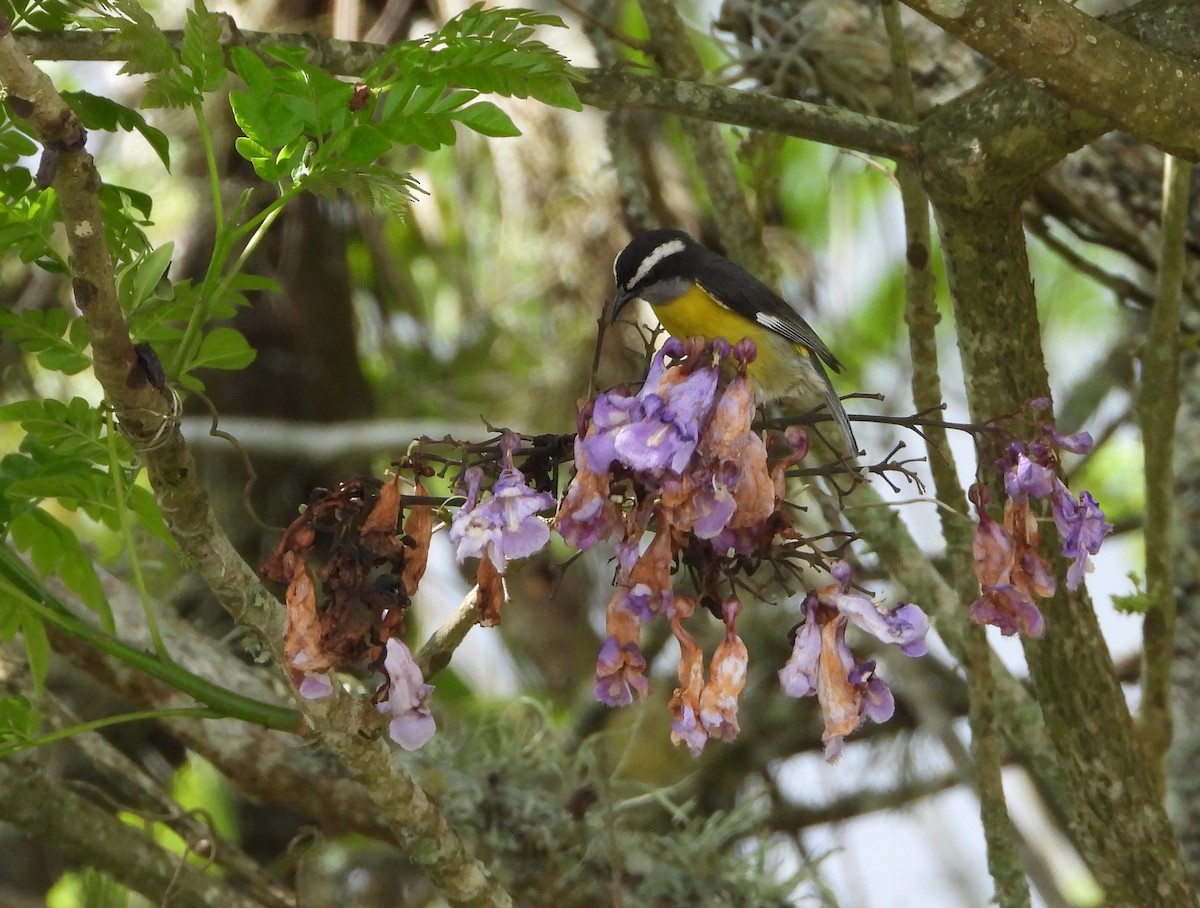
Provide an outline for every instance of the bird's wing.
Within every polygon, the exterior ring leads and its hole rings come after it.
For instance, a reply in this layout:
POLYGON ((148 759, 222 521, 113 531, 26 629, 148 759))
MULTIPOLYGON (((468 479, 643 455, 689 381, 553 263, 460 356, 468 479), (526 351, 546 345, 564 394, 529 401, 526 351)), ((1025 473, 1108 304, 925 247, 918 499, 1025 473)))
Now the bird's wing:
POLYGON ((791 306, 755 277, 727 259, 714 255, 715 261, 707 263, 704 280, 699 282, 705 291, 716 300, 739 314, 786 338, 811 350, 833 370, 840 373, 842 365, 810 326, 791 306))

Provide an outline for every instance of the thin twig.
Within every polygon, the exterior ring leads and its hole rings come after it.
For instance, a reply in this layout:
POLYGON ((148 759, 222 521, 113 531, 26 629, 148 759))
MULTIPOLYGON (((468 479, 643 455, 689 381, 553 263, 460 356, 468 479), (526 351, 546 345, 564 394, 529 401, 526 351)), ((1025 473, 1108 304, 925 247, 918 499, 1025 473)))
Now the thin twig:
POLYGON ((1139 714, 1143 741, 1160 790, 1164 790, 1163 761, 1173 733, 1170 694, 1176 620, 1175 572, 1173 515, 1175 490, 1173 461, 1176 422, 1180 403, 1180 309, 1185 262, 1192 165, 1172 155, 1165 155, 1163 177, 1162 242, 1156 297, 1142 354, 1142 383, 1137 407, 1142 427, 1146 491, 1145 552, 1148 608, 1143 625, 1142 699, 1139 714))
POLYGON ((415 661, 427 681, 448 665, 454 652, 463 641, 470 629, 479 623, 477 604, 479 589, 477 584, 468 593, 454 613, 435 631, 416 656, 415 661))

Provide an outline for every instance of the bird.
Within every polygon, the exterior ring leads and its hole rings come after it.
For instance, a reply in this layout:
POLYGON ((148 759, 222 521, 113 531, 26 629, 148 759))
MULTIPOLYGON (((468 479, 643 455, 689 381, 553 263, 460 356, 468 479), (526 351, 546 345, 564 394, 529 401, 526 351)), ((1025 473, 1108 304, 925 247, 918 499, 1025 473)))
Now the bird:
POLYGON ((609 311, 610 324, 632 299, 646 300, 667 332, 680 340, 699 335, 710 339, 721 337, 732 345, 747 337, 756 344, 757 356, 747 370, 760 400, 766 402, 789 396, 805 406, 824 405, 829 411, 851 458, 859 453, 850 422, 824 366, 840 373, 842 365, 804 319, 783 299, 762 282, 732 261, 700 244, 682 229, 663 228, 646 231, 633 238, 614 260, 616 294, 609 311))

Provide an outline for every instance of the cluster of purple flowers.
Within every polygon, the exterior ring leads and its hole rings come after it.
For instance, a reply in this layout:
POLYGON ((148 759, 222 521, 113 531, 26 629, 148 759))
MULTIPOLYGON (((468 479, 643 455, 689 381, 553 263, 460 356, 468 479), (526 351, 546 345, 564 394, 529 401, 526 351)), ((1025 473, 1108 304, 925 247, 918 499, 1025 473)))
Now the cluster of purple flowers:
POLYGON ((987 513, 988 494, 980 483, 973 487, 971 496, 978 510, 980 520, 974 539, 975 569, 981 584, 981 596, 971 606, 970 615, 975 622, 997 626, 1006 636, 1020 632, 1035 638, 1044 633, 1044 619, 1033 598, 1053 596, 1057 584, 1050 568, 1039 551, 1040 535, 1037 518, 1030 509, 1030 500, 1049 500, 1053 519, 1062 540, 1062 555, 1071 561, 1067 576, 1067 589, 1076 590, 1091 567, 1090 556, 1097 554, 1105 537, 1112 529, 1093 496, 1084 490, 1077 499, 1058 476, 1058 450, 1081 454, 1089 451, 1094 441, 1086 431, 1065 436, 1048 424, 1041 435, 1028 443, 1013 442, 999 466, 1004 472, 1005 501, 1003 522, 994 521, 987 513))
MULTIPOLYGON (((647 694, 646 661, 640 649, 641 626, 663 614, 680 645, 679 684, 671 699, 672 741, 699 753, 710 738, 729 739, 738 733, 737 701, 746 681, 748 653, 734 626, 741 604, 732 596, 721 603, 727 633, 714 652, 706 675, 702 650, 683 624, 697 609, 694 598, 673 592, 670 579, 676 558, 684 549, 695 559, 694 539, 708 542, 708 557, 761 552, 792 527, 783 507, 784 471, 807 454, 807 435, 797 430, 784 435, 791 449, 769 466, 767 444, 751 429, 756 400, 745 370, 754 357, 753 344, 670 340, 654 358, 646 382, 636 395, 620 389, 601 394, 583 411, 576 446, 576 474, 555 520, 560 534, 576 547, 587 548, 603 539, 618 537, 616 586, 607 607, 606 636, 597 664, 595 694, 600 702, 619 707, 647 694), (627 507, 619 507, 611 491, 619 480, 634 490, 627 507), (643 552, 638 547, 653 518, 654 537, 643 552)), ((889 689, 873 673, 874 663, 858 663, 844 642, 845 625, 850 620, 911 656, 923 653, 927 619, 916 605, 905 605, 890 613, 879 611, 869 598, 850 593, 848 569, 838 568, 838 582, 806 598, 806 622, 797 637, 796 650, 780 676, 785 692, 797 697, 815 693, 826 718, 827 755, 836 757, 843 737, 865 716, 883 722, 894 708, 889 689)))
POLYGON ((896 704, 888 685, 875 673, 875 661, 860 662, 846 643, 845 632, 850 623, 885 643, 896 644, 906 656, 918 657, 927 653, 925 638, 930 624, 920 607, 904 602, 891 611, 882 611, 870 597, 851 591, 849 566, 842 562, 832 568, 834 583, 809 593, 802 604, 805 620, 795 633, 792 654, 779 675, 783 693, 796 698, 816 695, 825 723, 823 735, 826 760, 835 761, 841 754, 844 736, 854 730, 864 718, 879 722, 890 720, 896 704))
POLYGON ((716 551, 755 549, 753 528, 763 528, 776 507, 776 481, 767 465, 767 449, 761 437, 750 429, 754 413, 754 394, 745 370, 756 354, 749 340, 732 348, 720 338, 710 344, 670 339, 654 357, 645 382, 637 395, 620 388, 600 394, 582 411, 576 445, 576 473, 555 521, 558 531, 571 544, 584 550, 603 539, 619 536, 636 542, 647 527, 652 508, 637 507, 629 520, 609 497, 615 470, 632 479, 643 503, 658 500, 662 516, 677 530, 712 542, 716 551), (735 366, 732 378, 722 372, 725 362, 735 366))
POLYGON ((695 612, 694 599, 673 593, 671 578, 675 557, 691 536, 711 543, 713 552, 753 548, 765 532, 777 504, 776 480, 768 466, 766 444, 751 428, 755 398, 745 369, 755 356, 753 344, 669 340, 654 357, 644 385, 636 395, 621 388, 598 395, 582 413, 576 444, 576 474, 555 519, 559 533, 570 543, 583 550, 602 540, 618 537, 616 586, 606 609, 606 636, 597 661, 595 697, 610 706, 622 706, 648 694, 645 659, 640 648, 641 627, 659 614, 666 617, 681 649, 679 684, 670 704, 674 719, 671 739, 698 754, 710 737, 729 738, 737 733, 737 699, 745 682, 747 653, 734 625, 741 605, 732 597, 723 604, 727 632, 711 661, 706 681, 701 648, 681 623, 695 612), (634 489, 633 503, 623 510, 611 496, 617 476, 634 489), (643 552, 638 549, 653 517, 655 536, 643 552))

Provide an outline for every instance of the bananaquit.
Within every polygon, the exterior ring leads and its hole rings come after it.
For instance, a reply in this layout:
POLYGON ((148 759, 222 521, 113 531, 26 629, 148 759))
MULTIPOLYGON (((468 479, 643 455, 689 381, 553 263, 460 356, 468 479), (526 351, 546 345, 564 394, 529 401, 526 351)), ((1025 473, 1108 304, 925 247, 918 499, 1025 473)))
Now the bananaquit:
POLYGON ((673 336, 681 339, 697 335, 709 338, 721 337, 732 344, 749 337, 757 346, 757 357, 748 372, 761 400, 768 401, 783 397, 796 398, 803 406, 826 405, 851 456, 859 453, 850 423, 821 361, 840 373, 842 366, 813 330, 783 299, 739 266, 696 242, 687 233, 676 229, 657 229, 640 234, 616 257, 613 270, 618 290, 610 314, 610 322, 633 299, 641 298, 650 304, 663 327, 673 336))

